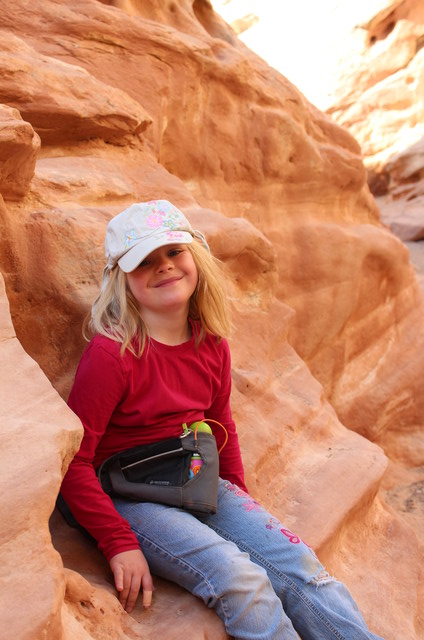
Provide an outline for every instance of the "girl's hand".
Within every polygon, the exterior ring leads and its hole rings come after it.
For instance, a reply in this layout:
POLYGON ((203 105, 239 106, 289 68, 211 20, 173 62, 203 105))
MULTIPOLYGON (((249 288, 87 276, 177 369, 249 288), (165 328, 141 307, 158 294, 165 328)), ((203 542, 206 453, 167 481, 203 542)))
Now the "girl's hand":
POLYGON ((143 607, 149 607, 151 603, 154 586, 147 562, 141 550, 137 549, 119 553, 112 557, 109 564, 113 573, 116 588, 119 593, 119 599, 121 604, 128 613, 132 612, 141 586, 143 591, 143 607))

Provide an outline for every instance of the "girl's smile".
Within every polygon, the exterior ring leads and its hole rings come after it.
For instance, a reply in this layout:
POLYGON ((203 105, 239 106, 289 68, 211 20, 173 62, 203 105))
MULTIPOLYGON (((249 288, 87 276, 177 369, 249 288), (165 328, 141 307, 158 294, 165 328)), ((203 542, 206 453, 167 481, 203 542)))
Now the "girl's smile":
POLYGON ((147 256, 134 271, 126 274, 127 285, 139 305, 141 313, 148 311, 158 313, 184 309, 188 309, 189 301, 196 287, 198 278, 197 270, 191 253, 185 244, 179 245, 167 245, 157 249, 147 256))
POLYGON ((156 288, 170 285, 181 280, 181 278, 179 277, 171 277, 173 278, 168 278, 161 281, 156 285, 155 286, 156 288))

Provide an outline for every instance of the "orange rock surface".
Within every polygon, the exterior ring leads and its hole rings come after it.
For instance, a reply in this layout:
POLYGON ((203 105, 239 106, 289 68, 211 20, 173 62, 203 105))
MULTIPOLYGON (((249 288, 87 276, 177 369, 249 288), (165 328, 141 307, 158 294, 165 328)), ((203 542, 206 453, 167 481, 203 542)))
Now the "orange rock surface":
POLYGON ((424 4, 418 0, 370 0, 362 22, 352 30, 345 56, 340 61, 338 79, 334 91, 334 102, 329 110, 333 117, 353 134, 360 144, 370 176, 370 186, 376 196, 384 220, 401 239, 410 241, 424 239, 424 222, 422 213, 424 205, 424 4))
POLYGON ((326 0, 313 4, 305 0, 290 5, 276 4, 269 0, 212 0, 213 6, 228 20, 244 42, 269 63, 288 77, 316 104, 350 132, 360 144, 368 174, 368 181, 384 220, 398 237, 407 242, 424 239, 424 223, 422 213, 424 203, 423 158, 424 113, 423 108, 424 85, 423 81, 424 55, 424 6, 421 0, 365 0, 354 3, 348 3, 326 0), (299 56, 305 42, 314 56, 299 56))
POLYGON ((403 513, 408 488, 419 490, 424 454, 422 436, 424 353, 423 296, 404 245, 380 222, 378 209, 369 189, 358 143, 348 133, 306 101, 296 88, 242 45, 205 0, 101 2, 78 0, 69 5, 58 1, 8 3, 0 0, 0 94, 4 103, 0 109, 0 267, 5 283, 0 310, 1 387, 2 477, 0 559, 3 588, 0 636, 2 640, 166 638, 226 638, 217 616, 178 587, 158 580, 154 606, 146 614, 140 606, 128 617, 116 602, 109 569, 91 541, 67 527, 56 510, 51 519, 52 544, 47 527, 63 474, 81 439, 81 424, 64 404, 83 345, 80 325, 96 293, 104 261, 103 244, 106 222, 130 203, 156 197, 171 199, 206 235, 215 254, 223 260, 234 310, 233 355, 233 402, 250 492, 316 549, 329 570, 348 584, 371 628, 388 640, 419 640, 424 632, 422 601, 424 587, 422 521, 419 511, 403 513))

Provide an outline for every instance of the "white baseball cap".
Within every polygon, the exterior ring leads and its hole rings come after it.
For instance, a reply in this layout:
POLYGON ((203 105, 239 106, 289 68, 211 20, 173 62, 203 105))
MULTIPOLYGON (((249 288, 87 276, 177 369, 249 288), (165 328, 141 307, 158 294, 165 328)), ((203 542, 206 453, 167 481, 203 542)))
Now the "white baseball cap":
POLYGON ((111 269, 117 264, 126 273, 133 271, 151 252, 160 247, 172 244, 192 244, 194 236, 199 238, 208 249, 208 245, 202 233, 194 230, 188 220, 180 210, 166 200, 154 200, 144 203, 138 203, 134 204, 110 220, 107 226, 105 242, 105 253, 107 261, 107 266, 111 269))

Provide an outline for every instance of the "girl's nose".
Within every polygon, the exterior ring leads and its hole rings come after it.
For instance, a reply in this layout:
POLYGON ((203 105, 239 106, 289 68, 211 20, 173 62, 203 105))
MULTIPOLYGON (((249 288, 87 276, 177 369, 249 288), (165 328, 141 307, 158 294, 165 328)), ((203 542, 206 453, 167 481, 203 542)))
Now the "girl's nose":
POLYGON ((164 257, 164 258, 160 260, 158 267, 158 271, 161 272, 172 270, 173 266, 172 262, 168 257, 164 257))

